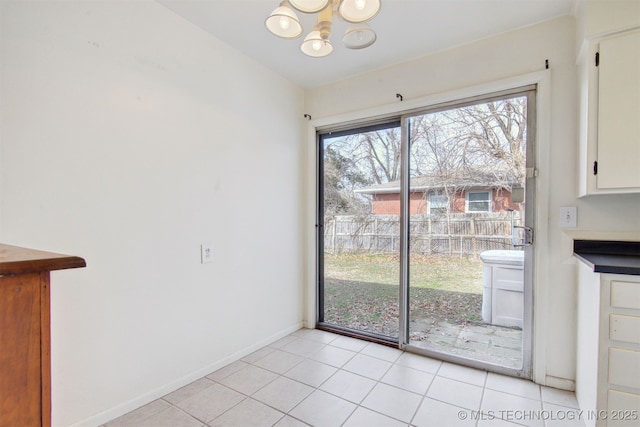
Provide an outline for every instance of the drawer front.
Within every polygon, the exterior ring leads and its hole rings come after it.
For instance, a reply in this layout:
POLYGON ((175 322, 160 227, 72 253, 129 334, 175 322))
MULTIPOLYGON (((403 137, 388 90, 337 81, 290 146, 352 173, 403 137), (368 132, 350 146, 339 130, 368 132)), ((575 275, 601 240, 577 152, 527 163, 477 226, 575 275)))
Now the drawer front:
POLYGON ((617 385, 635 388, 640 390, 640 352, 636 351, 612 347, 609 350, 609 383, 617 385))
POLYGON ((609 332, 611 340, 620 341, 629 343, 640 344, 640 317, 620 315, 610 315, 610 330, 609 332))
POLYGON ((621 308, 640 309, 640 283, 617 281, 611 281, 611 306, 614 307, 621 308))
POLYGON ((619 426, 634 427, 640 424, 640 395, 636 394, 622 392, 614 390, 608 390, 608 409, 607 413, 608 417, 608 421, 607 426, 619 426))

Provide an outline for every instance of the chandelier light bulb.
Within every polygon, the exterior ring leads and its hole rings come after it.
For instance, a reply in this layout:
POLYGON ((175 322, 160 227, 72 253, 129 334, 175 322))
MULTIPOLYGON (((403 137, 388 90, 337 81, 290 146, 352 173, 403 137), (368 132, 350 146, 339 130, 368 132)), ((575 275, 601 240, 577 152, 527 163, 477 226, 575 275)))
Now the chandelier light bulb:
POLYGON ((371 46, 375 42, 377 37, 374 31, 369 27, 365 24, 360 24, 359 26, 353 27, 347 30, 343 38, 343 43, 347 48, 354 49, 362 49, 371 46))
POLYGON ((323 38, 319 30, 316 29, 310 32, 305 38, 301 46, 301 51, 305 54, 312 57, 323 57, 328 55, 332 52, 333 48, 329 40, 323 38))
POLYGON ((290 5, 295 9, 301 12, 306 13, 315 13, 320 11, 324 9, 331 4, 331 0, 289 0, 290 5))
POLYGON ((294 11, 289 7, 287 2, 283 1, 278 8, 276 8, 266 20, 265 24, 268 30, 273 34, 279 37, 290 39, 299 37, 302 33, 303 30, 298 18, 294 11))
POLYGON ((370 20, 377 15, 381 7, 381 0, 341 0, 338 7, 338 11, 341 17, 346 21, 352 23, 362 23, 370 20))

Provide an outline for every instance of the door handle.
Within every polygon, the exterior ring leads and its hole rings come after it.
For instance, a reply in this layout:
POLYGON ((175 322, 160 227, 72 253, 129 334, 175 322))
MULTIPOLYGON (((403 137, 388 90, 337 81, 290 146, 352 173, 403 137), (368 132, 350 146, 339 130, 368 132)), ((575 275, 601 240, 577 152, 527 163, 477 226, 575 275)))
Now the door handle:
POLYGON ((534 233, 533 228, 525 226, 513 226, 512 235, 512 239, 514 243, 511 245, 514 247, 521 247, 532 246, 534 239, 534 233), (515 229, 524 229, 524 237, 520 239, 520 243, 516 244, 516 238, 517 237, 513 236, 515 229))

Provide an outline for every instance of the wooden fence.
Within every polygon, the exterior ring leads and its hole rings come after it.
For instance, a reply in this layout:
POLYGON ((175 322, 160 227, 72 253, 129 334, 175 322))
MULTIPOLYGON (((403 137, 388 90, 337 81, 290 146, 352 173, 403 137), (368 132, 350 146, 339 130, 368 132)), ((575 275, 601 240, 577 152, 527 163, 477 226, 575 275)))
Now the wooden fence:
MULTIPOLYGON (((501 213, 469 214, 456 214, 432 216, 416 215, 410 217, 410 252, 422 254, 475 255, 487 250, 500 249, 512 249, 512 225, 521 225, 519 213, 505 212, 501 213)), ((399 253, 400 233, 399 216, 387 215, 366 215, 364 216, 337 216, 325 219, 324 230, 324 250, 328 253, 399 253)))

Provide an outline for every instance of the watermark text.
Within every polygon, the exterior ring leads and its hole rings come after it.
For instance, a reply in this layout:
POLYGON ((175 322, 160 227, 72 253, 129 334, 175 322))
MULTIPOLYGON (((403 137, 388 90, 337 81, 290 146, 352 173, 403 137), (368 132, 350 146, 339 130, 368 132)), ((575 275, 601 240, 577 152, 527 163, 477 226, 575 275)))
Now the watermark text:
POLYGON ((461 410, 457 413, 460 420, 488 420, 501 419, 507 421, 525 421, 536 420, 553 421, 576 420, 600 420, 623 421, 636 421, 640 419, 639 410, 611 410, 607 411, 603 410, 598 411, 594 410, 566 409, 568 410, 491 410, 483 411, 461 410))

